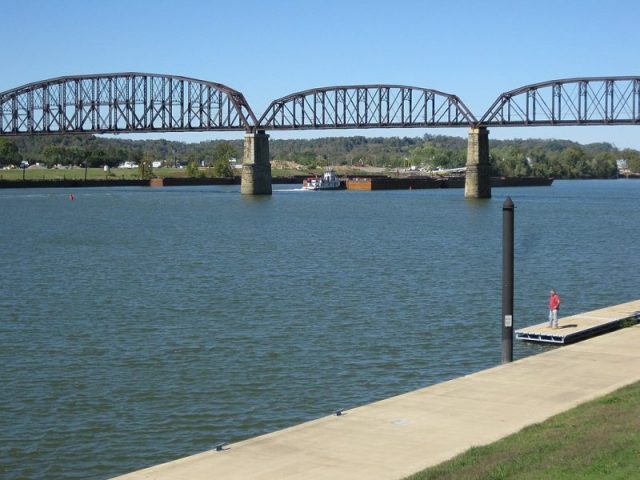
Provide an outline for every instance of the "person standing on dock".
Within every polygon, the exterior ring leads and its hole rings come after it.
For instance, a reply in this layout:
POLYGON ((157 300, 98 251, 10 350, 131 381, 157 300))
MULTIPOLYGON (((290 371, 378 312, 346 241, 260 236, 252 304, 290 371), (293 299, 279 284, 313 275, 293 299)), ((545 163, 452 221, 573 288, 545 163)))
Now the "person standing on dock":
POLYGON ((550 295, 548 304, 549 310, 549 327, 556 329, 558 328, 558 312, 560 304, 560 298, 555 289, 550 289, 550 295))

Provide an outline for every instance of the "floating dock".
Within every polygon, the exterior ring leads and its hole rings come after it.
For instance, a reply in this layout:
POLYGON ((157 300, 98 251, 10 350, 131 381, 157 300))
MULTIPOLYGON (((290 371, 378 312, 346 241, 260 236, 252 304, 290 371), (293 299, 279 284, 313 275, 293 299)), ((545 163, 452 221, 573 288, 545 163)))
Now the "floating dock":
POLYGON ((626 321, 633 319, 640 320, 640 300, 626 303, 575 315, 561 318, 557 329, 552 329, 546 322, 520 329, 515 332, 516 339, 527 341, 548 343, 563 344, 573 343, 609 331, 617 329, 626 321))

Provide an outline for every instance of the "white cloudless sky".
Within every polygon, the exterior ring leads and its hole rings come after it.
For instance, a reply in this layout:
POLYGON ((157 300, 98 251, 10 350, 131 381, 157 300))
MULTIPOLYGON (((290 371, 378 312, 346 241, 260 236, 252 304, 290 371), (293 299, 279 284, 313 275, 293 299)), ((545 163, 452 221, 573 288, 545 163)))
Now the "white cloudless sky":
MULTIPOLYGON (((518 1, 426 0, 366 1, 344 0, 307 1, 129 0, 35 0, 27 2, 0 0, 0 20, 3 41, 0 91, 58 76, 132 71, 180 75, 222 83, 242 92, 258 117, 272 100, 299 91, 321 86, 384 83, 424 87, 457 94, 479 119, 500 93, 525 85, 553 79, 574 77, 640 75, 637 47, 640 0, 554 0, 518 1)), ((640 149, 640 126, 491 128, 490 138, 566 138, 584 143, 606 141, 620 148, 630 147, 640 149)), ((336 131, 271 132, 272 138, 285 138, 347 135, 420 136, 426 133, 466 136, 465 129, 340 130, 336 131)), ((172 140, 200 141, 212 138, 241 138, 239 133, 162 134, 172 140)))

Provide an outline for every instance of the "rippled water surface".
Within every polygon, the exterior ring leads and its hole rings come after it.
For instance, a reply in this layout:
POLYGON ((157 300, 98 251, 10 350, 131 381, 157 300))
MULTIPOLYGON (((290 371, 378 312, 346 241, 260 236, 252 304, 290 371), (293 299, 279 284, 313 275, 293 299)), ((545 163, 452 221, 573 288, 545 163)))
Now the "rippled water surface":
MULTIPOLYGON (((0 190, 0 286, 0 477, 5 478, 102 479, 212 448, 216 443, 236 441, 496 365, 500 360, 502 202, 509 194, 516 205, 516 328, 545 320, 547 291, 554 286, 563 298, 563 316, 639 298, 637 246, 640 181, 558 181, 546 188, 495 189, 490 201, 467 201, 460 189, 371 192, 303 192, 278 185, 270 198, 241 197, 237 187, 79 189, 71 202, 68 190, 0 190)), ((540 353, 545 347, 516 343, 515 357, 540 353)))

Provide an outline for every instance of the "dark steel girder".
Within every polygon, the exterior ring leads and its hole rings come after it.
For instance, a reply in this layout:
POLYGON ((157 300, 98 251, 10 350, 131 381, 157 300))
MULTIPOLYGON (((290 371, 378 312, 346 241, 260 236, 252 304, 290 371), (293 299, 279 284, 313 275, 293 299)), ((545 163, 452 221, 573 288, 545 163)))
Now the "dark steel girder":
POLYGON ((398 85, 352 85, 317 88, 291 94, 272 102, 260 118, 259 122, 260 128, 272 130, 395 128, 468 127, 478 122, 471 112, 457 96, 430 89, 398 85))
POLYGON ((45 134, 200 131, 250 131, 257 124, 257 120, 243 94, 222 84, 178 76, 132 72, 61 77, 33 83, 0 93, 0 135, 22 135, 45 134))
POLYGON ((524 86, 500 95, 480 120, 480 124, 490 126, 541 126, 564 125, 640 125, 640 76, 622 76, 620 77, 587 77, 555 80, 524 86))

